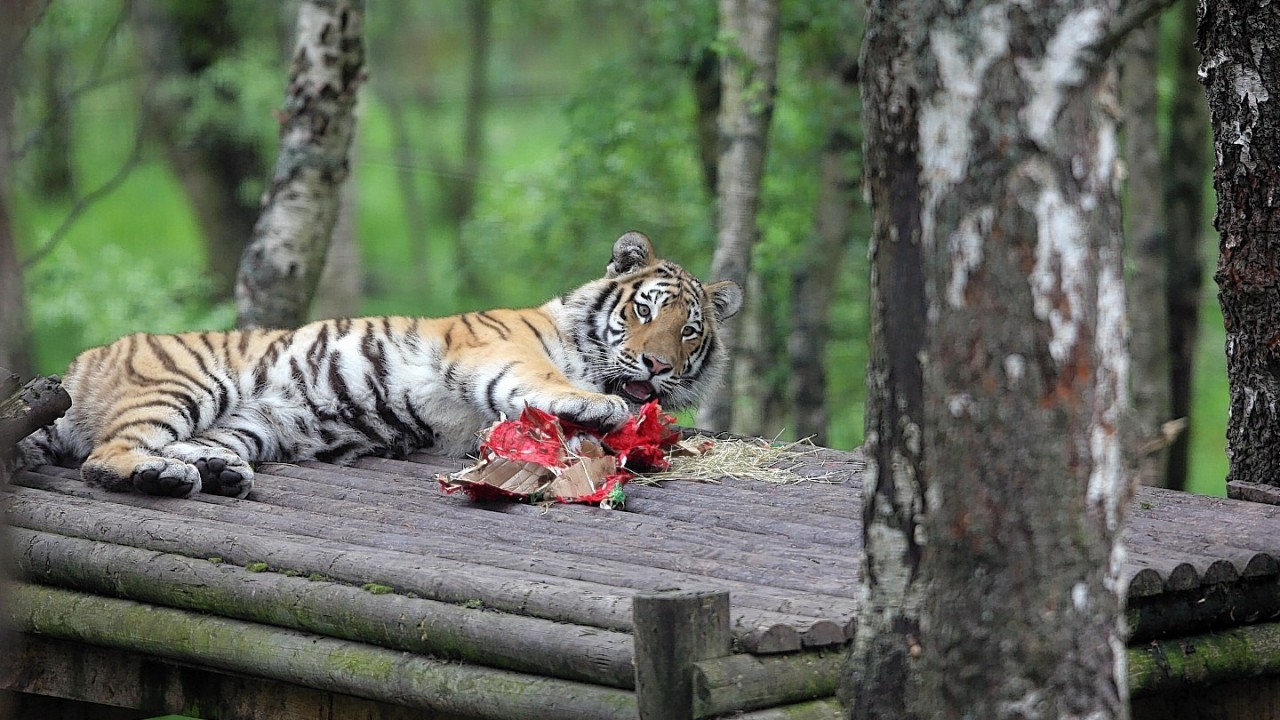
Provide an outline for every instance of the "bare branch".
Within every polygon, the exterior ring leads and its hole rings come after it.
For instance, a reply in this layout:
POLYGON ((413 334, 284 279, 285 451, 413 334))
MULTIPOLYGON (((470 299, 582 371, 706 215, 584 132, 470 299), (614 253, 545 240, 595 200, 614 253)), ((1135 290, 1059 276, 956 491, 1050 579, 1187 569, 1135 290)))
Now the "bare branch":
POLYGON ((1129 0, 1123 2, 1110 28, 1099 44, 1100 55, 1106 58, 1123 43, 1130 33, 1174 4, 1178 0, 1129 0))
POLYGON ((150 110, 150 102, 145 96, 140 111, 133 145, 127 158, 111 177, 93 190, 76 198, 71 208, 60 224, 42 244, 42 245, 21 263, 21 267, 25 271, 43 259, 64 239, 81 215, 99 201, 114 192, 128 177, 136 166, 141 162, 145 138, 144 130, 150 110))

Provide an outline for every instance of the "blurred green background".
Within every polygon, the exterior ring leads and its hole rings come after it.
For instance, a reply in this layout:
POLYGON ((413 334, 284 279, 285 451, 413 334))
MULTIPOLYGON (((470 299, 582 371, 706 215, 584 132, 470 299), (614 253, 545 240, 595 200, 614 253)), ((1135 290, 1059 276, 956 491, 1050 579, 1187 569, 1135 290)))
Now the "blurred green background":
MULTIPOLYGON (((716 46, 714 2, 498 1, 486 3, 487 35, 477 41, 476 3, 367 0, 368 83, 362 88, 348 217, 358 256, 358 304, 348 312, 436 315, 483 307, 533 305, 600 274, 616 236, 634 228, 651 235, 660 252, 705 277, 714 243, 714 200, 701 177, 692 68, 716 46), (486 85, 481 113, 469 104, 477 45, 483 41, 486 85), (474 202, 460 218, 452 206, 462 179, 474 189, 474 202), (468 166, 467 124, 478 123, 480 160, 468 166)), ((282 97, 292 39, 292 4, 246 0, 187 4, 157 0, 150 4, 193 25, 191 36, 209 42, 196 73, 156 80, 132 9, 120 0, 54 0, 27 44, 16 116, 15 151, 10 193, 20 256, 44 254, 25 270, 26 296, 39 372, 58 373, 78 351, 129 332, 231 327, 235 312, 205 258, 205 231, 166 151, 166 143, 198 145, 219 134, 233 137, 272 164, 277 128, 272 113, 282 97), (164 136, 145 127, 140 108, 177 95, 182 112, 164 136), (54 192, 43 174, 58 161, 70 168, 70 187, 54 192), (46 244, 77 205, 84 209, 54 246, 46 244), (91 203, 78 200, 118 175, 119 184, 91 203), (141 145, 136 163, 128 163, 136 141, 141 145)), ((816 166, 835 91, 819 64, 860 30, 844 3, 784 1, 777 105, 773 117, 755 263, 768 304, 785 309, 790 271, 811 238, 818 185, 816 166)), ((868 291, 866 253, 870 219, 859 205, 840 276, 826 354, 829 370, 830 446, 850 449, 861 443, 868 291)), ((1226 399, 1222 322, 1211 282, 1206 282, 1194 387, 1191 490, 1223 494, 1226 399)), ((242 200, 253 204, 264 187, 261 174, 237 188, 242 200)), ((777 311, 770 332, 785 346, 785 312, 777 311)), ((1216 256, 1216 235, 1206 227, 1205 257, 1216 256)), ((787 367, 758 382, 785 386, 787 367)), ((788 437, 786 417, 763 431, 788 437)), ((1177 37, 1175 20, 1166 20, 1168 43, 1177 37)), ((1168 93, 1168 77, 1160 76, 1162 101, 1168 93)))

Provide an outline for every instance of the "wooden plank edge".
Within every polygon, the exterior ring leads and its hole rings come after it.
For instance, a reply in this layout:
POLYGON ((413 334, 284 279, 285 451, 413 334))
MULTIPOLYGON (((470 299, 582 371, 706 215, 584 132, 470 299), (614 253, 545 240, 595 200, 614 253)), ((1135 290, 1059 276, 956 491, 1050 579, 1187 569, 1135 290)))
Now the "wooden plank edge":
POLYGON ((505 669, 628 689, 635 687, 631 636, 621 633, 582 627, 567 633, 563 623, 394 594, 386 586, 359 587, 265 571, 253 572, 238 566, 20 528, 10 530, 17 565, 28 579, 47 585, 288 628, 405 651, 435 655, 505 669))
POLYGON ((618 719, 633 720, 638 717, 634 693, 576 682, 474 666, 258 624, 17 582, 10 589, 10 613, 18 631, 112 648, 126 649, 168 660, 250 675, 312 688, 445 713, 496 720, 531 717, 554 717, 566 720, 618 719))

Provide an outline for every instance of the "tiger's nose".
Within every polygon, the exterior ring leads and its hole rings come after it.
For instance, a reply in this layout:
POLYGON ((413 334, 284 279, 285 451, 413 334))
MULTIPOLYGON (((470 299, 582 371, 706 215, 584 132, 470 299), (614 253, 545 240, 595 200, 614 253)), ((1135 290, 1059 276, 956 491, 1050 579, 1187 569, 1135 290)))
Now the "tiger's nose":
POLYGON ((671 370, 673 366, 662 357, 649 354, 642 354, 642 360, 653 376, 668 370, 671 370))

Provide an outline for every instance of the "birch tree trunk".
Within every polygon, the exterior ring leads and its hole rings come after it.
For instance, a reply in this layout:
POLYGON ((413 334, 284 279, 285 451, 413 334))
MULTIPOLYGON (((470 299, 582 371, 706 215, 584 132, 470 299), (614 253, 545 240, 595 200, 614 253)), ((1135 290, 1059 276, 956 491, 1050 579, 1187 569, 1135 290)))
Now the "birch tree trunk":
POLYGON ((298 35, 281 119, 281 142, 278 158, 250 244, 242 257, 236 284, 238 327, 294 327, 304 321, 324 263, 341 202, 340 189, 349 172, 348 153, 354 131, 357 89, 364 79, 363 0, 304 0, 298 8, 298 35))
POLYGON ((1226 361, 1230 398, 1227 435, 1228 483, 1280 484, 1275 471, 1280 467, 1280 384, 1276 381, 1280 362, 1280 207, 1274 201, 1274 190, 1280 183, 1280 67, 1274 60, 1280 53, 1280 6, 1232 0, 1200 4, 1199 47, 1205 61, 1201 67, 1213 129, 1216 164, 1213 179, 1219 205, 1215 223, 1221 239, 1216 275, 1226 331, 1226 361))
MULTIPOLYGON (((1208 150, 1209 120, 1204 98, 1197 76, 1200 59, 1196 46, 1196 0, 1182 0, 1178 12, 1180 23, 1172 73, 1174 80, 1173 96, 1169 110, 1169 139, 1166 153, 1164 209, 1169 239, 1166 304, 1169 322, 1171 397, 1171 417, 1189 419, 1191 412, 1193 369, 1199 334, 1200 308, 1205 266, 1202 244, 1205 215, 1204 179, 1211 165, 1208 150)), ((1170 446, 1167 487, 1182 490, 1187 484, 1189 441, 1193 426, 1189 421, 1186 428, 1170 446)))
MULTIPOLYGON (((731 279, 746 289, 751 266, 751 252, 758 235, 757 214, 768 132, 776 93, 776 68, 779 25, 779 0, 719 0, 721 35, 727 46, 721 58, 722 98, 719 119, 721 149, 717 172, 717 242, 710 275, 717 280, 731 279)), ((733 401, 736 389, 730 381, 721 391, 704 400, 697 419, 699 426, 711 429, 727 429, 731 426, 733 401)), ((733 379, 733 357, 741 348, 741 340, 733 322, 721 327, 720 341, 730 348, 730 363, 725 376, 733 379)))
POLYGON ((875 223, 872 252, 873 324, 865 450, 868 462, 863 511, 866 561, 857 634, 847 662, 842 693, 850 718, 1123 718, 1128 714, 1120 620, 1118 535, 1130 484, 1121 439, 1128 369, 1118 196, 1115 77, 1100 60, 1115 3, 1107 0, 1021 2, 992 0, 958 6, 938 0, 877 0, 870 5, 862 62, 867 174, 875 223))

